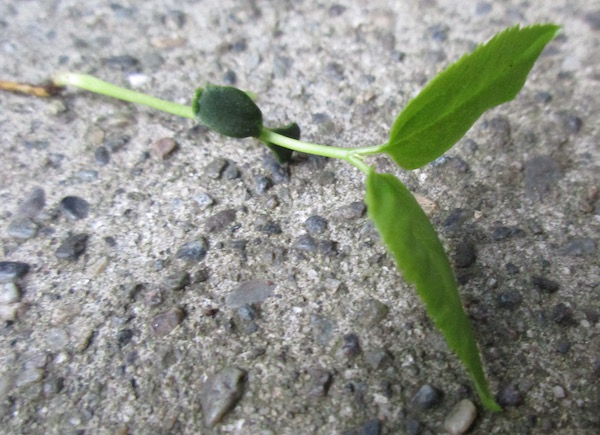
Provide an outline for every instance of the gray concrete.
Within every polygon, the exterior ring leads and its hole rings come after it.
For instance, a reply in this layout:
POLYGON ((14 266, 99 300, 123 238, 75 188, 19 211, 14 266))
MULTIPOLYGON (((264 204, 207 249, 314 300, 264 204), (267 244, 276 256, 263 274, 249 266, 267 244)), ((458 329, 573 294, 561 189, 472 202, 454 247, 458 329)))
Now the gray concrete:
POLYGON ((430 205, 429 212, 449 252, 463 254, 455 259, 465 306, 472 319, 492 389, 508 405, 503 413, 492 414, 481 408, 467 374, 428 319, 412 287, 405 285, 365 216, 352 216, 351 204, 363 198, 364 176, 348 164, 297 157, 289 169, 290 177, 265 191, 257 177, 277 178, 263 161, 265 150, 257 141, 228 139, 193 128, 195 123, 73 89, 60 99, 41 100, 0 93, 0 141, 2 152, 0 179, 2 260, 28 262, 31 270, 13 284, 3 284, 0 344, 0 420, 3 433, 166 433, 307 434, 362 433, 439 433, 455 405, 466 397, 477 404, 478 414, 472 433, 599 433, 600 273, 597 250, 600 221, 597 189, 600 185, 599 156, 600 5, 597 1, 461 2, 443 0, 326 2, 290 1, 81 2, 69 1, 4 1, 0 6, 0 78, 39 82, 62 70, 85 72, 174 101, 189 102, 197 85, 235 80, 236 86, 255 92, 269 126, 297 120, 306 140, 343 146, 382 144, 397 113, 438 70, 509 25, 552 21, 564 25, 563 33, 545 50, 518 99, 485 114, 461 142, 434 165, 409 173, 400 172, 383 156, 369 160, 382 171, 393 171, 430 205), (304 221, 315 214, 328 220, 313 253, 294 248, 307 231, 304 221), (421 412, 411 406, 411 398, 426 383, 443 393, 438 404, 421 412), (78 196, 90 204, 86 214, 69 216, 59 204, 67 196, 78 196), (190 263, 177 254, 181 245, 199 239, 209 250, 190 263), (175 139, 179 148, 164 160, 152 144, 164 137, 175 139), (254 305, 228 306, 233 291, 251 291, 254 305), (224 210, 235 210, 224 215, 223 229, 205 227, 206 220, 224 210), (70 236, 80 235, 78 260, 72 246, 56 251, 70 236), (231 162, 219 179, 214 162, 222 157, 231 162), (45 191, 44 205, 34 198, 23 205, 37 186, 45 191), (319 241, 335 241, 334 249, 319 247, 319 241))

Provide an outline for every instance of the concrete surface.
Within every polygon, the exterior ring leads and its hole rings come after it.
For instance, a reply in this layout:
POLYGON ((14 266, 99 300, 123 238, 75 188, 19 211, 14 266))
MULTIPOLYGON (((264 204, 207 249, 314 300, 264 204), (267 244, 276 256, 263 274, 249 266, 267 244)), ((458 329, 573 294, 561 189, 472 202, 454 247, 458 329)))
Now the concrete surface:
POLYGON ((462 2, 440 0, 327 2, 293 1, 4 1, 0 6, 0 78, 39 82, 62 70, 84 72, 184 104, 205 82, 230 83, 255 92, 269 126, 298 121, 306 140, 345 146, 381 144, 398 112, 438 70, 509 25, 552 21, 564 26, 562 34, 545 50, 518 99, 487 113, 446 157, 417 172, 401 173, 383 156, 369 160, 382 171, 393 171, 430 206, 430 214, 454 260, 464 302, 476 331, 490 383, 506 410, 494 415, 481 408, 468 376, 433 327, 413 289, 401 280, 360 206, 365 182, 361 173, 344 163, 298 156, 289 168, 277 168, 257 141, 225 139, 196 127, 192 122, 73 89, 59 99, 41 100, 0 93, 0 139, 2 154, 0 179, 2 260, 27 263, 30 270, 15 282, 2 284, 0 351, 0 420, 3 433, 56 434, 235 433, 239 434, 444 433, 444 420, 465 397, 477 405, 477 418, 470 433, 524 434, 529 433, 591 434, 599 432, 600 314, 600 274, 597 247, 600 224, 599 202, 600 3, 596 1, 462 2), (425 384, 442 395, 416 405, 413 396, 425 384), (163 159, 157 139, 174 138, 179 148, 163 159))

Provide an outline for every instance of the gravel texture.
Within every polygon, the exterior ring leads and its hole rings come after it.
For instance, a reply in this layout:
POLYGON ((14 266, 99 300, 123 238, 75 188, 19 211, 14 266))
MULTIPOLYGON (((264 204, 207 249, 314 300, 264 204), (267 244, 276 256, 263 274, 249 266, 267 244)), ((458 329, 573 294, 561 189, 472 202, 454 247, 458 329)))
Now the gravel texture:
POLYGON ((0 79, 42 82, 60 70, 83 72, 172 101, 189 103, 196 88, 207 83, 230 84, 255 92, 268 126, 298 122, 305 140, 342 146, 382 144, 398 112, 439 70, 508 25, 553 21, 563 25, 562 34, 546 48, 517 100, 486 113, 454 148, 430 166, 402 173, 384 156, 367 160, 382 172, 395 172, 424 204, 453 261, 465 307, 473 324, 491 387, 505 411, 494 415, 481 407, 467 373, 431 323, 413 288, 403 282, 365 213, 363 174, 341 161, 295 155, 291 165, 281 165, 256 141, 223 138, 190 121, 74 89, 48 101, 0 93, 0 141, 3 151, 0 175, 0 422, 3 433, 96 433, 374 434, 463 432, 593 434, 600 433, 600 263, 598 259, 600 163, 600 5, 597 1, 567 0, 454 2, 447 0, 315 2, 269 1, 54 1, 0 2, 0 79))

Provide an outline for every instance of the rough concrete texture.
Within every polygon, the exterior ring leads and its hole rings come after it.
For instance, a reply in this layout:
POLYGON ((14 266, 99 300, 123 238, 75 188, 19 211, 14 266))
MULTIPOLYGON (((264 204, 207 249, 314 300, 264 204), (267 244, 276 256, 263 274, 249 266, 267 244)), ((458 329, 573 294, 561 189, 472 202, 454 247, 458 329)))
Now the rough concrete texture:
POLYGON ((64 434, 236 433, 240 434, 441 433, 444 421, 459 401, 470 398, 479 410, 471 433, 532 433, 591 434, 600 432, 600 329, 599 209, 600 3, 560 0, 475 2, 374 0, 331 3, 306 1, 29 1, 0 3, 0 78, 39 82, 62 70, 84 72, 176 102, 189 102, 196 87, 208 82, 234 85, 256 92, 268 126, 298 121, 305 140, 347 147, 383 143, 397 113, 439 70, 507 26, 551 21, 564 25, 562 34, 546 48, 518 99, 485 114, 459 144, 433 164, 414 172, 401 172, 384 156, 368 160, 382 171, 394 172, 423 200, 454 262, 463 301, 474 326, 489 380, 505 411, 494 415, 482 409, 468 375, 433 327, 413 289, 403 282, 363 211, 364 175, 343 162, 297 156, 289 168, 277 167, 257 141, 225 139, 196 126, 193 122, 77 90, 50 101, 0 93, 0 141, 2 152, 0 179, 2 260, 28 263, 2 271, 0 352, 0 420, 3 433, 64 434), (437 393, 433 399, 413 396, 424 386, 437 393))

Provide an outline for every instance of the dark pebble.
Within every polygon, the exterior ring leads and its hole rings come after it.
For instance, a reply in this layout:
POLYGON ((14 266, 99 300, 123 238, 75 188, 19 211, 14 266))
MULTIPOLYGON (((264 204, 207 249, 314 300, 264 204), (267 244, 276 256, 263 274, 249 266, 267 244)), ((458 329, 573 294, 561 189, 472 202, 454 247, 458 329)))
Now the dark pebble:
POLYGON ((418 391, 415 395, 411 398, 410 403, 411 408, 421 411, 428 409, 436 405, 440 402, 441 398, 441 392, 435 388, 428 384, 424 384, 418 391))
POLYGON ((169 275, 163 278, 162 282, 162 286, 167 290, 175 291, 180 290, 184 288, 190 284, 190 277, 189 273, 185 271, 180 271, 182 272, 177 272, 169 275))
POLYGON ((430 33, 432 39, 437 42, 444 42, 447 40, 448 36, 448 27, 442 24, 437 24, 428 28, 428 32, 430 33))
POLYGON ((225 415, 232 410, 241 398, 243 392, 246 375, 244 371, 235 367, 227 367, 208 379, 203 386, 200 396, 200 401, 206 426, 212 427, 222 420, 225 415))
POLYGON ((223 78, 223 83, 230 86, 235 85, 237 81, 237 77, 236 73, 233 70, 229 69, 224 73, 223 78))
POLYGON ((406 421, 405 425, 406 433, 408 435, 419 435, 421 432, 421 425, 419 421, 413 418, 409 417, 406 421))
POLYGON ((476 253, 474 244, 469 241, 463 240, 458 244, 455 249, 453 258, 456 267, 461 268, 465 268, 470 266, 475 263, 476 259, 476 253))
POLYGON ((341 209, 341 215, 344 219, 349 220, 354 220, 360 218, 365 214, 366 210, 366 206, 364 202, 360 201, 356 201, 341 209))
POLYGON ((525 187, 526 193, 530 199, 536 199, 541 200, 547 195, 562 176, 562 171, 558 162, 551 157, 546 155, 542 155, 531 158, 524 163, 524 169, 525 187))
POLYGON ((9 223, 7 230, 7 234, 11 237, 22 239, 28 239, 34 237, 37 233, 38 229, 38 225, 32 220, 28 217, 18 217, 13 220, 9 223))
POLYGON ((184 244, 177 250, 176 254, 176 258, 189 262, 200 262, 206 257, 208 248, 208 243, 205 238, 201 238, 188 242, 184 244))
POLYGON ((133 336, 133 331, 130 329, 123 329, 118 332, 117 336, 117 340, 119 348, 120 348, 126 345, 132 340, 133 336))
POLYGON ((50 142, 46 140, 28 140, 24 142, 26 149, 31 150, 44 150, 48 148, 50 144, 50 142))
POLYGON ((210 233, 215 233, 221 231, 234 222, 236 218, 236 210, 232 209, 228 209, 217 213, 211 216, 206 220, 205 225, 205 230, 210 233))
POLYGON ((523 401, 522 395, 517 389, 513 383, 507 385, 498 393, 497 398, 498 404, 503 407, 509 406, 514 407, 521 405, 523 401))
POLYGON ((306 220, 304 224, 308 233, 312 235, 318 235, 324 233, 327 228, 327 220, 322 217, 317 215, 313 215, 306 220))
POLYGON ((451 232, 455 231, 461 228, 464 223, 469 219, 470 213, 463 209, 454 209, 448 216, 444 222, 443 225, 444 230, 451 232))
POLYGON ((161 19, 161 23, 170 29, 175 30, 182 29, 185 25, 187 21, 187 15, 183 11, 177 10, 169 10, 166 14, 162 15, 161 19))
POLYGON ((382 427, 381 422, 377 419, 372 419, 363 425, 360 431, 360 435, 380 435, 382 427))
POLYGON ((597 11, 587 13, 584 18, 592 30, 599 31, 600 31, 600 9, 596 10, 597 11))
POLYGON ((233 162, 229 161, 228 161, 223 173, 224 178, 228 180, 232 180, 236 179, 240 177, 240 172, 238 168, 233 162))
POLYGON ((596 244, 594 240, 590 238, 586 237, 578 237, 570 241, 563 246, 560 251, 563 255, 567 255, 579 257, 584 257, 594 255, 596 252, 596 244))
POLYGON ((111 135, 106 137, 103 143, 104 146, 109 152, 114 153, 120 150, 130 141, 131 137, 127 135, 111 135))
POLYGON ((178 146, 177 142, 173 138, 169 137, 163 137, 158 139, 152 143, 152 148, 157 156, 162 159, 166 159, 170 156, 177 150, 178 146))
POLYGON ((261 176, 257 176, 255 179, 255 189, 258 194, 263 194, 267 192, 273 185, 273 182, 267 177, 261 176))
POLYGON ((581 129, 583 122, 578 116, 571 114, 565 114, 563 122, 564 124, 564 128, 569 132, 573 134, 574 134, 578 133, 581 129))
POLYGON ((332 383, 333 378, 330 372, 324 369, 320 368, 314 368, 309 370, 310 380, 308 389, 307 396, 317 398, 326 396, 329 389, 332 383))
POLYGON ((139 72, 140 63, 138 59, 130 55, 118 55, 102 59, 103 64, 111 68, 118 69, 122 71, 133 72, 139 72))
POLYGON ((329 8, 328 13, 329 17, 332 18, 338 17, 342 15, 346 10, 346 7, 342 5, 336 3, 329 8))
POLYGON ((107 165, 110 161, 110 154, 107 148, 103 146, 101 146, 95 149, 94 155, 96 162, 99 166, 103 166, 107 165))
POLYGON ((507 272, 511 275, 515 275, 519 273, 520 271, 519 267, 514 264, 515 263, 509 262, 505 265, 507 272))
POLYGON ((68 260, 77 260, 85 251, 87 246, 88 234, 82 233, 80 234, 73 235, 64 240, 55 252, 55 256, 59 259, 68 260))
POLYGON ((242 321, 246 322, 250 322, 255 320, 258 318, 258 314, 256 310, 252 305, 248 304, 244 304, 241 306, 236 310, 238 318, 242 321))
POLYGON ((89 210, 89 205, 87 201, 77 196, 67 196, 62 199, 59 206, 62 213, 68 218, 72 220, 77 220, 87 218, 89 210))
POLYGON ((38 187, 33 189, 27 196, 19 206, 17 214, 20 216, 32 218, 37 216, 38 213, 44 208, 45 204, 45 193, 44 189, 38 187))
POLYGON ((319 242, 318 249, 322 254, 327 255, 335 254, 337 251, 337 242, 330 240, 322 240, 320 241, 319 242))
POLYGON ((492 4, 488 2, 480 2, 476 4, 475 13, 478 15, 484 15, 489 13, 492 9, 492 4))
POLYGON ((280 225, 277 223, 272 221, 268 221, 263 225, 261 225, 259 229, 263 233, 270 235, 277 235, 282 233, 282 229, 280 225))
POLYGON ((288 169, 280 164, 272 153, 263 155, 262 166, 270 173, 270 177, 274 184, 279 184, 289 182, 290 178, 288 169))
POLYGON ((27 274, 30 268, 29 264, 21 262, 7 261, 0 261, 0 283, 4 283, 11 282, 27 274))
POLYGON ((571 347, 571 343, 568 341, 561 341, 557 344, 556 348, 557 352, 558 352, 563 355, 567 354, 569 351, 571 347))
POLYGON ((498 305, 502 308, 509 309, 511 310, 517 307, 521 303, 522 299, 521 295, 517 291, 511 290, 507 290, 509 291, 502 292, 498 295, 497 299, 498 305))
POLYGON ((515 227, 500 226, 495 228, 492 233, 492 238, 497 241, 503 240, 511 237, 520 236, 524 236, 525 232, 519 228, 515 227))
POLYGON ((556 324, 566 325, 572 323, 571 309, 563 303, 559 303, 554 306, 552 313, 552 319, 556 324))
POLYGON ((360 354, 361 348, 360 350, 359 339, 357 335, 353 333, 343 335, 343 340, 342 351, 343 355, 347 357, 354 357, 360 354))
POLYGON ((293 249, 305 252, 316 252, 318 247, 317 243, 314 238, 307 234, 297 237, 293 245, 293 249))
POLYGON ((546 104, 552 101, 552 94, 549 92, 545 91, 541 91, 536 94, 536 99, 541 103, 546 104))
POLYGON ((168 334, 180 324, 183 320, 185 313, 179 307, 175 307, 160 313, 153 317, 150 322, 150 327, 154 335, 160 336, 164 336, 168 334))
POLYGON ((559 283, 550 279, 535 275, 532 278, 532 284, 537 288, 547 293, 552 293, 556 292, 559 288, 559 283))

